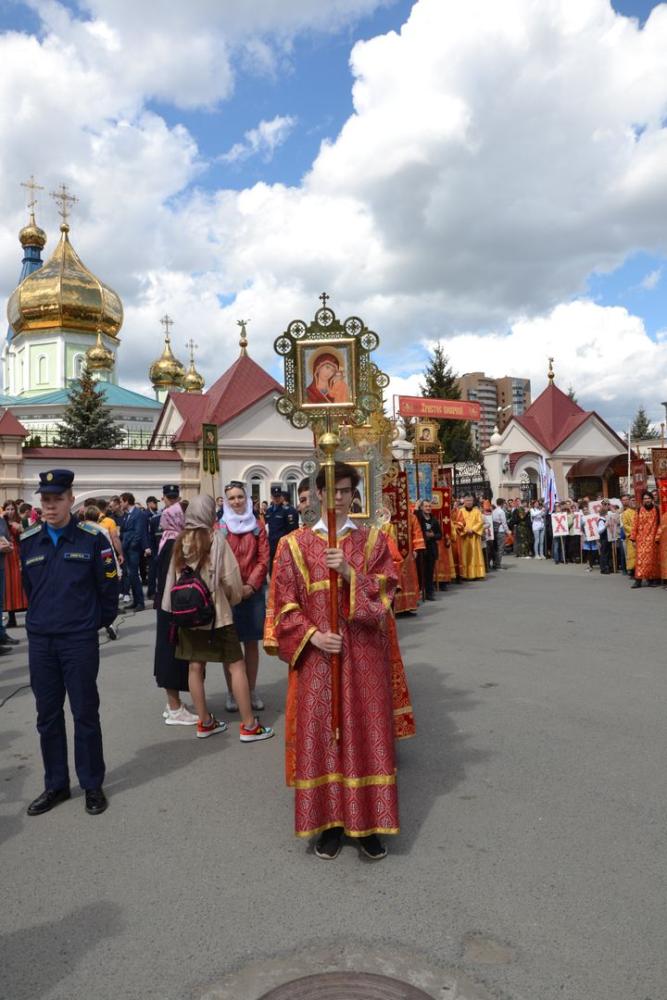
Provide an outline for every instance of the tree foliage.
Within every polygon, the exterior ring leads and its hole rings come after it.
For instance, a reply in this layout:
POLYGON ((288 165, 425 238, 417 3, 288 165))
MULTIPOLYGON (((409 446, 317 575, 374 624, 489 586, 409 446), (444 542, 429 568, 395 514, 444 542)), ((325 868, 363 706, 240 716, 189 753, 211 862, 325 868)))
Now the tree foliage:
POLYGON ((103 392, 97 386, 89 372, 84 368, 79 379, 73 384, 70 390, 68 406, 63 416, 63 421, 58 430, 57 446, 75 449, 106 449, 113 448, 121 444, 125 438, 124 432, 114 421, 109 408, 105 403, 103 392))
POLYGON ((645 411, 644 407, 640 405, 635 416, 631 429, 631 436, 633 440, 638 440, 655 439, 659 437, 658 431, 652 428, 645 411))
MULTIPOLYGON (((461 395, 457 382, 457 375, 453 370, 441 344, 437 343, 424 372, 424 384, 420 387, 423 398, 460 399, 461 395)), ((445 462, 458 462, 479 459, 479 455, 475 448, 472 440, 470 422, 443 420, 440 424, 439 439, 442 447, 445 462)))

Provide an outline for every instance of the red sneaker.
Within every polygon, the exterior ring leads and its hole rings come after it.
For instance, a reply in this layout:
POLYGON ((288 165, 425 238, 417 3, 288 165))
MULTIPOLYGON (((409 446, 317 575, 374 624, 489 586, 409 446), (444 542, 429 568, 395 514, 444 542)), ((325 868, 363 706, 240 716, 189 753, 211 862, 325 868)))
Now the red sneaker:
POLYGON ((275 735, 274 730, 270 727, 264 727, 255 719, 256 723, 254 727, 248 728, 242 723, 240 727, 240 742, 253 742, 270 739, 275 735))
POLYGON ((196 738, 206 738, 216 733, 221 733, 227 730, 227 724, 216 719, 214 715, 210 715, 210 723, 204 724, 200 719, 197 724, 196 738))

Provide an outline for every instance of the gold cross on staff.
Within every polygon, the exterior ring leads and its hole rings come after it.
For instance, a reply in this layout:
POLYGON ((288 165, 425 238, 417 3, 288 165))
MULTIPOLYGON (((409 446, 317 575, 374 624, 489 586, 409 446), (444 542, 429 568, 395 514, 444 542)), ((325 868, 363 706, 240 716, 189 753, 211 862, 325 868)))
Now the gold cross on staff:
POLYGON ((68 189, 66 184, 62 183, 58 190, 50 192, 50 195, 59 206, 58 212, 66 226, 69 215, 69 207, 78 202, 78 198, 69 193, 68 189))
POLYGON ((188 348, 190 352, 190 359, 191 363, 194 363, 194 350, 198 349, 198 345, 194 343, 193 339, 192 338, 184 345, 188 348))
POLYGON ((170 332, 170 327, 174 325, 173 321, 169 315, 166 312, 165 315, 160 319, 160 323, 164 326, 166 339, 169 340, 170 332))
POLYGON ((34 215, 34 207, 37 203, 37 199, 35 196, 35 192, 39 190, 44 190, 43 186, 36 183, 33 176, 32 174, 27 182, 21 182, 21 186, 28 190, 30 199, 27 203, 28 208, 34 215))

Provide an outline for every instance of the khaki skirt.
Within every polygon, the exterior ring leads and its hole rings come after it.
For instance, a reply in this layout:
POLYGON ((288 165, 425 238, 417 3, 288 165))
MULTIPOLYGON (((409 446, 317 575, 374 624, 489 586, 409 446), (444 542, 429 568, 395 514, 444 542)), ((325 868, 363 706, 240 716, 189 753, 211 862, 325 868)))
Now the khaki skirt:
POLYGON ((189 662, 211 662, 232 663, 244 658, 234 625, 229 625, 214 629, 197 629, 179 628, 176 656, 189 662))

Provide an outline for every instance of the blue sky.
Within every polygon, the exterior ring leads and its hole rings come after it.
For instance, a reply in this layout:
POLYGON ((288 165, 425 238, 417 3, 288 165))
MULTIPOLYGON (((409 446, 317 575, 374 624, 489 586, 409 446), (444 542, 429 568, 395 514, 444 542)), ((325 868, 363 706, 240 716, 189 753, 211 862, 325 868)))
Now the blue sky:
MULTIPOLYGON (((384 369, 414 388, 431 342, 441 335, 458 370, 498 367, 488 374, 515 374, 543 380, 543 353, 559 353, 564 379, 615 425, 623 426, 639 397, 658 420, 646 372, 662 372, 662 355, 649 347, 667 327, 664 199, 645 178, 616 221, 614 202, 595 198, 601 186, 623 190, 646 170, 648 152, 633 171, 604 174, 604 159, 567 168, 582 150, 582 136, 611 134, 610 161, 620 156, 627 117, 606 121, 605 88, 615 84, 601 62, 594 80, 586 79, 586 64, 596 58, 597 38, 560 36, 541 53, 545 33, 534 5, 524 2, 531 67, 516 66, 506 108, 494 102, 515 56, 505 45, 500 4, 490 4, 484 25, 489 37, 477 42, 473 7, 448 0, 334 0, 348 11, 335 28, 316 19, 322 0, 315 0, 296 26, 283 33, 279 17, 256 37, 248 26, 226 54, 232 92, 206 102, 207 67, 188 51, 189 34, 164 26, 168 60, 151 64, 150 38, 136 29, 131 6, 121 0, 89 0, 89 6, 64 3, 72 22, 64 25, 56 4, 5 0, 0 6, 0 39, 12 84, 5 91, 23 114, 0 127, 5 224, 0 223, 0 292, 9 294, 18 266, 15 233, 21 218, 18 181, 32 172, 50 188, 66 177, 81 196, 75 243, 83 258, 123 294, 127 332, 138 348, 118 359, 125 384, 145 392, 145 373, 164 309, 177 314, 178 331, 201 342, 201 366, 209 383, 219 372, 219 339, 234 347, 236 312, 252 316, 251 343, 259 361, 276 369, 271 350, 277 313, 303 315, 313 296, 327 286, 344 310, 360 311, 382 334, 384 369), (120 49, 94 51, 81 28, 105 22, 123 40, 120 49), (554 51, 572 68, 574 99, 563 76, 561 107, 549 85, 554 51), (29 56, 5 34, 14 30, 57 43, 29 56), (469 105, 477 129, 474 140, 459 133, 456 102, 469 105), (593 337, 598 377, 571 356, 593 337), (352 124, 353 48, 365 104, 352 124), (247 38, 271 50, 272 71, 247 56, 247 38), (423 17, 392 46, 388 33, 400 32, 415 6, 423 17), (65 76, 81 74, 74 115, 65 76), (54 120, 63 126, 49 137, 49 157, 35 138, 49 133, 54 120), (633 359, 640 358, 633 387, 621 388, 633 359), (515 164, 506 162, 514 143, 523 155, 515 164), (485 155, 465 165, 478 142, 485 155), (563 334, 576 322, 585 324, 568 340, 563 334), (451 69, 463 49, 467 53, 464 67, 451 69), (561 145, 552 137, 572 130, 561 145), (580 300, 597 308, 576 311, 580 300), (606 346, 619 341, 613 357, 606 346)), ((202 0, 193 5, 191 37, 202 27, 196 10, 211 11, 211 35, 228 35, 224 3, 202 0)), ((653 118, 662 98, 649 92, 638 101, 636 119, 660 138, 653 118)), ((614 0, 613 9, 644 24, 655 4, 644 0, 614 0)), ((612 54, 631 82, 643 66, 622 66, 637 39, 627 36, 612 54)), ((286 0, 279 9, 297 18, 309 4, 286 0)), ((54 209, 44 198, 39 216, 53 232, 54 209)), ((241 9, 263 13, 272 6, 260 0, 248 0, 241 9)), ((667 399, 667 379, 653 395, 667 399)), ((213 51, 210 87, 217 86, 213 51)), ((651 28, 660 45, 660 25, 651 28)))

